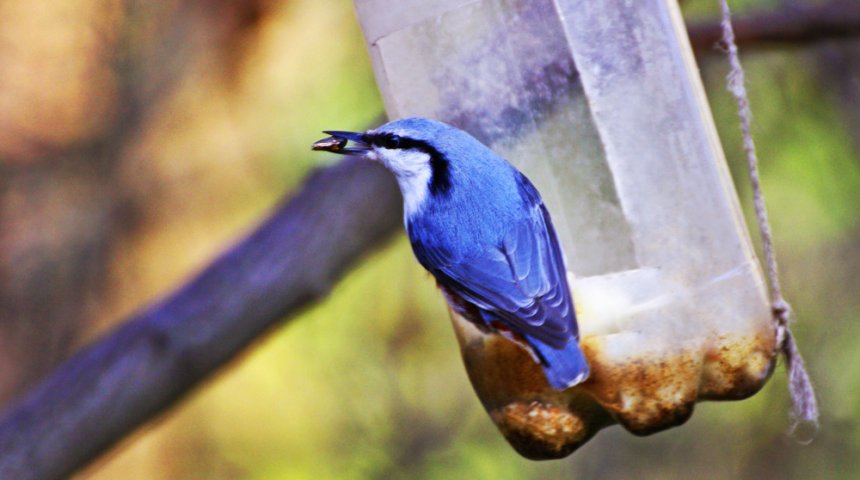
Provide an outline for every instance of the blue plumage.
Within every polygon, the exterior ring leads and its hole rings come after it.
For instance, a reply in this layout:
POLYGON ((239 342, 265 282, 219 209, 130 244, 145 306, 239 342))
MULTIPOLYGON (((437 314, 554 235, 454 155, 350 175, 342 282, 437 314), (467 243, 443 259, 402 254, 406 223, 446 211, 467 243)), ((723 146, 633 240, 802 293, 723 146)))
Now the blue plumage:
POLYGON ((562 252, 548 212, 534 186, 523 174, 467 133, 442 123, 422 118, 410 118, 396 121, 362 134, 347 132, 326 132, 340 138, 348 138, 358 143, 358 148, 348 149, 350 153, 361 153, 384 164, 395 174, 404 197, 406 229, 418 261, 435 277, 453 305, 469 320, 484 328, 510 330, 526 342, 542 365, 550 385, 562 390, 583 381, 588 376, 588 365, 578 345, 578 331, 562 252))

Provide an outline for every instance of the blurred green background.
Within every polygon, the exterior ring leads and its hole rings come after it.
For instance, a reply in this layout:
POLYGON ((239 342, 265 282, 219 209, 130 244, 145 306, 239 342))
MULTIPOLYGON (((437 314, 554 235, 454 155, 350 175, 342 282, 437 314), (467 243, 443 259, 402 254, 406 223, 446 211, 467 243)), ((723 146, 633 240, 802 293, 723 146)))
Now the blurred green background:
MULTIPOLYGON (((793 327, 818 393, 822 414, 820 434, 808 446, 787 435, 789 403, 782 365, 760 394, 741 402, 703 403, 685 426, 644 438, 633 437, 618 427, 610 427, 566 460, 533 463, 518 456, 497 432, 469 386, 443 300, 430 277, 418 266, 402 233, 381 247, 336 286, 329 298, 266 337, 167 413, 118 445, 111 453, 78 475, 85 479, 525 478, 860 478, 860 365, 855 342, 860 340, 860 214, 860 41, 844 40, 789 47, 749 48, 743 57, 754 115, 754 128, 786 294, 800 321, 793 327)), ((62 0, 42 5, 9 0, 0 4, 0 166, 0 301, 5 317, 0 324, 0 398, 8 401, 83 343, 92 340, 132 312, 182 282, 257 223, 314 168, 334 159, 307 150, 323 129, 363 129, 384 113, 351 1, 168 1, 147 5, 135 2, 62 0)), ((747 214, 749 194, 733 101, 725 91, 726 61, 718 52, 702 52, 699 59, 713 112, 747 214)), ((690 21, 717 19, 716 1, 688 0, 681 5, 690 21)), ((751 1, 735 2, 738 15, 756 9, 776 10, 798 2, 751 1)))

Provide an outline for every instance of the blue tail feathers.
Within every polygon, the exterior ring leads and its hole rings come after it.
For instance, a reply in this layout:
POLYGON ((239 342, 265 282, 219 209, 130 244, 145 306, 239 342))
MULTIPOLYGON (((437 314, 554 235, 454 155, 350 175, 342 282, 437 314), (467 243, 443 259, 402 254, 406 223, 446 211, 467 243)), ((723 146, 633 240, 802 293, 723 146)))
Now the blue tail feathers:
POLYGON ((556 390, 564 390, 584 381, 589 376, 589 366, 576 338, 570 338, 564 349, 557 349, 531 338, 527 337, 530 344, 539 358, 549 384, 556 390))

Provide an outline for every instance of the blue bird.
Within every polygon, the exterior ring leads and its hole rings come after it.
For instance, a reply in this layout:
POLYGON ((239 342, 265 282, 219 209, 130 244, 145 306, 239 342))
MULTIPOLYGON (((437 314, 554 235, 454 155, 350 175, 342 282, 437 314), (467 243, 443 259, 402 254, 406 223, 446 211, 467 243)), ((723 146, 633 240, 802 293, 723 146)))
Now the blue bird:
POLYGON ((494 331, 525 344, 542 366, 549 384, 559 391, 584 381, 589 373, 589 367, 578 343, 578 330, 562 252, 548 212, 536 188, 522 173, 466 132, 440 122, 423 118, 407 118, 388 123, 376 129, 365 132, 326 131, 331 137, 315 143, 313 149, 363 156, 379 162, 395 175, 403 197, 405 226, 417 261, 435 277, 449 304, 465 318, 485 331, 494 331), (355 145, 345 148, 349 140, 355 145))

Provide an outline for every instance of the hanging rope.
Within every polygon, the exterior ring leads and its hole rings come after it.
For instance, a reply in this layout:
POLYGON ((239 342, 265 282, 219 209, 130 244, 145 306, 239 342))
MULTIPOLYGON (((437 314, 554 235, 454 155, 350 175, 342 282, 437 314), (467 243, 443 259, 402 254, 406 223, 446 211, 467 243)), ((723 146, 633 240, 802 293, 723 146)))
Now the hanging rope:
POLYGON ((744 82, 744 72, 740 62, 727 0, 720 0, 722 8, 722 19, 721 23, 724 43, 730 65, 730 72, 727 78, 727 87, 736 100, 752 189, 755 211, 758 222, 768 279, 773 314, 776 325, 776 345, 785 358, 789 381, 789 389, 793 404, 793 420, 792 431, 801 423, 806 423, 817 429, 819 413, 814 390, 789 325, 791 314, 791 308, 782 295, 773 243, 772 235, 759 176, 758 161, 750 127, 752 115, 744 82))

